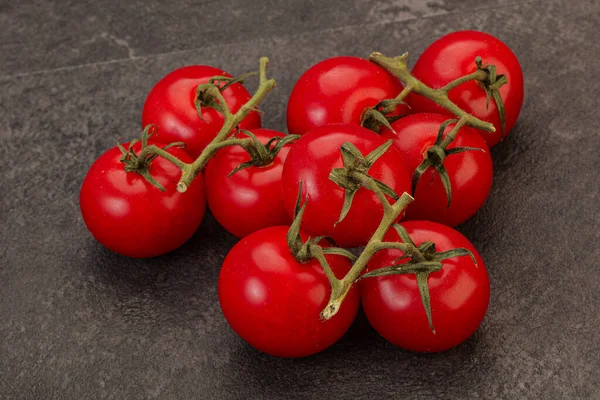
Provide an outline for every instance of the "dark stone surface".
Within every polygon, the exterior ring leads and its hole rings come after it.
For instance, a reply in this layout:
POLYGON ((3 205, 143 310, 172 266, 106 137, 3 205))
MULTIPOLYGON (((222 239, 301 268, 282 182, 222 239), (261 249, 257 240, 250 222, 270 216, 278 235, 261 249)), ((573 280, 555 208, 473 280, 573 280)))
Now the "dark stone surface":
POLYGON ((599 1, 436 1, 426 3, 414 0, 325 2, 197 2, 106 2, 28 1, 0 2, 0 105, 0 339, 0 399, 135 399, 140 398, 264 399, 557 398, 597 398, 600 394, 600 268, 596 266, 600 253, 600 172, 597 155, 600 145, 597 123, 600 48, 595 34, 600 22, 599 1), (214 64, 235 74, 255 69, 259 55, 268 55, 278 87, 265 102, 265 126, 284 130, 286 98, 301 72, 320 59, 337 54, 366 55, 375 49, 390 54, 410 51, 413 62, 428 43, 446 32, 467 28, 486 30, 504 40, 520 58, 526 78, 526 100, 518 124, 506 141, 494 149, 495 179, 490 198, 482 210, 459 229, 475 243, 488 265, 492 286, 491 305, 483 325, 469 341, 447 353, 425 356, 408 353, 389 345, 372 330, 362 315, 341 342, 321 354, 301 360, 279 360, 254 351, 233 333, 220 313, 216 292, 219 264, 235 241, 208 216, 192 240, 172 254, 151 260, 129 260, 110 253, 93 240, 83 225, 78 208, 78 189, 90 163, 117 140, 138 134, 140 111, 147 92, 160 77, 176 67, 192 63, 214 64))

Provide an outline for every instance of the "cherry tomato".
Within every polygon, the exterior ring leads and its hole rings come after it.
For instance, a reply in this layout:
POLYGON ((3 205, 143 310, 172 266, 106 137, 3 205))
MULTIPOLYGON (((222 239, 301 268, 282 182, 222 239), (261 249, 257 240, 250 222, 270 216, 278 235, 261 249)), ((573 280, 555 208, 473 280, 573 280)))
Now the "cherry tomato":
MULTIPOLYGON (((136 172, 125 172, 123 163, 118 160, 123 156, 118 147, 114 147, 100 156, 91 167, 84 179, 80 193, 80 206, 84 222, 94 237, 107 248, 124 256, 139 258, 153 257, 172 251, 187 241, 199 227, 204 215, 206 204, 202 174, 196 178, 185 193, 178 193, 176 188, 180 175, 180 170, 170 162, 160 157, 155 158, 151 163, 149 169, 151 176, 163 186, 165 191, 161 191, 136 172)), ((171 147, 167 151, 186 163, 192 162, 191 158, 181 149, 171 147)), ((132 147, 138 155, 142 144, 138 142, 132 147)), ((125 149, 129 149, 129 144, 124 144, 125 149)))
MULTIPOLYGON (((359 299, 357 288, 352 288, 337 314, 328 321, 320 320, 320 313, 329 301, 331 286, 319 262, 314 259, 305 263, 298 263, 290 252, 286 239, 288 226, 267 227, 244 238, 233 247, 225 259, 219 276, 218 287, 219 300, 224 316, 235 332, 257 349, 271 355, 283 357, 303 357, 322 351, 336 342, 350 327, 358 311, 359 299)), ((350 269, 350 263, 345 257, 325 255, 336 277, 341 278, 350 269)))
MULTIPOLYGON (((418 59, 412 71, 413 75, 426 84, 434 88, 440 88, 454 80, 476 71, 475 57, 480 56, 484 65, 495 65, 498 76, 504 74, 509 82, 500 87, 499 92, 502 98, 506 114, 505 125, 505 135, 510 132, 517 120, 523 101, 524 86, 522 70, 518 60, 514 53, 500 40, 486 33, 475 31, 458 31, 444 36, 429 46, 418 59)), ((502 140, 502 128, 497 107, 493 99, 487 100, 485 91, 475 80, 460 85, 450 91, 449 96, 459 107, 480 119, 493 123, 496 129, 495 133, 480 132, 490 148, 502 140)), ((422 96, 411 93, 406 100, 413 112, 431 112, 452 115, 448 111, 422 96)))
MULTIPOLYGON (((281 187, 281 176, 284 162, 291 145, 286 145, 279 152, 271 164, 266 166, 245 168, 228 177, 231 171, 251 158, 247 152, 239 146, 227 147, 220 150, 208 164, 205 173, 208 205, 212 213, 220 224, 227 230, 238 237, 243 237, 257 230, 270 226, 291 224, 292 219, 287 213, 283 205, 283 195, 281 187)), ((262 144, 266 144, 270 138, 286 136, 282 133, 266 129, 253 129, 252 132, 262 144)), ((248 137, 239 134, 240 139, 248 137)))
MULTIPOLYGON (((354 247, 365 245, 377 228, 383 215, 383 207, 377 196, 367 188, 359 188, 354 197, 351 208, 344 219, 336 224, 340 217, 346 192, 329 178, 332 169, 344 167, 340 147, 346 142, 350 142, 365 156, 386 142, 379 135, 358 125, 348 124, 339 124, 320 127, 301 137, 290 150, 283 169, 282 182, 285 207, 290 215, 293 215, 300 183, 302 181, 302 198, 309 197, 302 221, 302 228, 314 235, 325 235, 331 237, 340 247, 354 247)), ((411 191, 411 178, 396 149, 392 146, 367 170, 370 176, 386 184, 398 195, 411 191)))
MULTIPOLYGON (((223 125, 224 121, 224 116, 213 108, 207 107, 202 107, 202 116, 204 120, 199 118, 194 101, 196 97, 196 89, 199 84, 208 83, 209 79, 216 76, 232 77, 227 73, 215 67, 195 65, 180 68, 170 73, 159 81, 151 90, 144 104, 142 115, 142 127, 152 124, 158 125, 158 134, 154 139, 163 143, 182 142, 186 143, 186 152, 195 159, 217 134, 223 125)), ((236 83, 225 89, 222 94, 228 106, 233 113, 237 112, 251 97, 250 93, 240 84, 236 83)), ((246 129, 260 128, 261 122, 258 112, 252 112, 239 124, 239 128, 246 129)))
MULTIPOLYGON (((431 303, 432 320, 435 330, 434 334, 430 328, 414 274, 392 275, 360 279, 359 286, 363 307, 369 321, 375 330, 391 343, 406 349, 419 352, 437 352, 446 350, 456 346, 471 336, 480 325, 484 317, 489 303, 490 289, 488 274, 482 258, 470 242, 462 235, 453 229, 438 223, 423 221, 409 221, 401 223, 417 246, 426 241, 434 242, 438 253, 459 248, 466 248, 472 252, 477 262, 477 267, 469 256, 453 257, 442 261, 443 268, 429 275, 428 281, 431 303)), ((407 261, 394 261, 404 254, 399 250, 381 250, 369 262, 369 271, 407 261)), ((394 229, 390 229, 384 240, 402 242, 394 229)))
MULTIPOLYGON (((431 165, 421 177, 413 195, 416 200, 408 206, 406 213, 406 219, 428 220, 454 226, 466 221, 478 211, 484 203, 491 189, 493 174, 492 162, 488 147, 476 130, 463 125, 455 139, 447 148, 468 147, 482 149, 482 151, 467 151, 446 156, 442 164, 449 176, 451 185, 451 205, 447 208, 447 195, 438 172, 431 165)), ((434 145, 440 125, 450 118, 439 114, 420 113, 410 115, 392 123, 395 133, 386 128, 382 129, 382 138, 393 139, 395 147, 401 152, 402 159, 411 175, 426 157, 427 149, 434 145)), ((451 124, 445 131, 444 138, 454 125, 451 124)))
MULTIPOLYGON (((290 134, 303 134, 319 126, 336 123, 350 123, 360 125, 362 112, 367 108, 374 106, 381 100, 395 97, 402 91, 403 87, 400 81, 381 67, 365 59, 354 57, 343 56, 330 58, 320 62, 310 68, 303 74, 295 85, 291 93, 287 109, 287 126, 290 134)), ((409 110, 401 104, 392 115, 406 114, 409 110)))

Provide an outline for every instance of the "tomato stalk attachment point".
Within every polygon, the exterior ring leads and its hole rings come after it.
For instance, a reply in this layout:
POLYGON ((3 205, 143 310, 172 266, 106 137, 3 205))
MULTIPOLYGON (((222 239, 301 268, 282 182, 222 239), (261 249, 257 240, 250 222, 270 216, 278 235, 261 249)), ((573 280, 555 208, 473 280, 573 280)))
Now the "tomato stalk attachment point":
POLYGON ((130 142, 127 150, 122 144, 116 143, 122 154, 120 161, 125 165, 125 172, 135 172, 143 176, 148 182, 164 192, 165 188, 160 183, 154 179, 150 173, 150 167, 151 163, 156 157, 160 156, 168 160, 180 168, 184 167, 185 163, 166 151, 171 147, 185 147, 185 143, 179 142, 171 143, 161 148, 155 145, 148 145, 148 139, 156 132, 156 125, 148 125, 143 131, 141 140, 135 139, 130 142), (133 146, 141 141, 141 150, 139 154, 134 153, 133 146))
POLYGON ((319 236, 303 241, 300 232, 302 218, 308 202, 308 195, 302 205, 302 182, 300 182, 294 215, 294 219, 288 231, 287 236, 288 247, 296 260, 301 263, 306 262, 315 257, 321 264, 329 280, 336 279, 331 269, 323 257, 322 261, 320 257, 326 254, 331 254, 343 256, 353 261, 357 258, 346 249, 335 247, 327 247, 323 248, 318 244, 323 240, 331 240, 324 236, 319 236))
POLYGON ((277 155, 284 146, 300 138, 300 135, 288 135, 281 137, 277 136, 270 139, 266 144, 262 144, 252 132, 247 130, 241 130, 239 131, 249 137, 248 139, 240 139, 232 138, 220 143, 219 148, 231 145, 239 145, 247 151, 251 158, 251 160, 243 163, 230 172, 229 176, 246 168, 265 166, 271 164, 277 155))
POLYGON ((409 70, 406 61, 408 53, 395 57, 388 57, 378 52, 374 52, 370 55, 369 59, 382 67, 400 79, 406 87, 395 99, 387 100, 389 104, 380 109, 384 114, 395 104, 400 104, 407 95, 412 92, 425 97, 454 114, 460 119, 464 119, 466 125, 488 132, 496 132, 494 125, 477 118, 463 110, 448 98, 448 92, 452 89, 467 81, 476 80, 486 91, 488 98, 492 97, 497 104, 501 120, 504 126, 504 110, 498 89, 508 81, 504 75, 497 76, 493 65, 483 66, 480 56, 476 60, 477 70, 454 81, 439 89, 434 89, 428 86, 412 75, 409 70))
POLYGON ((448 120, 441 124, 434 144, 427 149, 423 160, 419 166, 415 169, 412 180, 412 192, 415 193, 419 181, 424 173, 431 167, 435 169, 439 176, 447 196, 447 207, 450 207, 452 196, 452 187, 449 175, 444 166, 444 161, 446 157, 456 154, 468 151, 485 151, 484 149, 473 147, 457 147, 450 149, 446 149, 454 140, 459 131, 467 122, 464 117, 459 120, 448 120), (444 132, 449 125, 455 123, 455 125, 445 138, 443 136, 444 132))
POLYGON ((354 196, 361 186, 364 185, 365 179, 372 180, 384 194, 396 200, 400 197, 388 186, 384 183, 368 176, 368 172, 370 168, 389 148, 392 144, 392 140, 388 140, 365 157, 351 142, 344 143, 340 148, 342 155, 344 167, 333 169, 330 174, 329 179, 345 190, 345 194, 344 201, 340 217, 336 224, 342 221, 348 213, 351 207, 354 196))

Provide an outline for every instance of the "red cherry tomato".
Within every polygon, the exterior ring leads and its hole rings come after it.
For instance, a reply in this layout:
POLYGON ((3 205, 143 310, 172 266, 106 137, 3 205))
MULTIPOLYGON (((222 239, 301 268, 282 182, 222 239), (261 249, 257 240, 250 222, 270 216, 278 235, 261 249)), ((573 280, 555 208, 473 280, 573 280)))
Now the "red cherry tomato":
MULTIPOLYGON (((149 168, 151 176, 165 188, 164 193, 136 172, 125 172, 123 163, 118 160, 123 156, 118 147, 114 147, 100 156, 91 167, 84 180, 80 193, 80 206, 84 222, 94 237, 107 248, 124 256, 139 258, 152 257, 170 252, 185 243, 198 228, 204 216, 206 203, 204 193, 204 182, 201 174, 196 178, 185 193, 178 193, 176 188, 180 175, 180 170, 170 162, 160 157, 155 158, 151 163, 149 168)), ((185 162, 192 162, 191 158, 181 149, 171 147, 167 151, 185 162)), ((133 146, 133 150, 139 155, 141 145, 140 141, 133 146)), ((129 149, 129 144, 124 144, 125 149, 129 149)))
MULTIPOLYGON (((332 169, 344 167, 340 147, 346 142, 352 143, 365 156, 383 144, 385 140, 373 132, 358 125, 346 124, 338 124, 320 127, 301 137, 290 150, 283 169, 282 181, 285 206, 289 214, 293 215, 300 183, 302 182, 302 198, 309 197, 302 221, 302 228, 314 235, 325 235, 331 237, 340 247, 354 247, 365 245, 377 228, 383 215, 383 207, 376 195, 365 188, 360 188, 356 193, 349 212, 343 220, 336 225, 339 220, 346 191, 328 178, 332 169)), ((399 195, 411 191, 410 176, 401 159, 400 154, 392 147, 372 165, 368 172, 370 176, 386 184, 399 195)))
MULTIPOLYGON (((220 273, 218 285, 219 301, 225 317, 235 332, 257 349, 271 355, 283 357, 303 357, 322 351, 336 342, 348 330, 356 315, 359 303, 358 290, 352 288, 337 314, 328 321, 320 320, 320 313, 329 301, 331 286, 319 262, 314 259, 305 263, 297 262, 288 248, 286 237, 288 227, 279 226, 266 228, 249 235, 235 245, 225 259, 220 273)), ((341 278, 350 269, 350 262, 344 257, 325 255, 336 277, 341 278)))
MULTIPOLYGON (((248 153, 239 146, 227 147, 220 150, 208 164, 205 173, 208 205, 212 213, 220 224, 227 230, 238 237, 243 237, 257 230, 270 226, 291 224, 292 219, 287 213, 283 205, 283 195, 281 187, 281 176, 284 162, 291 145, 286 145, 279 152, 271 164, 266 166, 245 168, 228 177, 229 173, 241 164, 251 159, 248 153)), ((286 136, 279 132, 266 129, 253 129, 252 132, 262 144, 266 144, 270 138, 286 136)), ((239 134, 239 138, 247 138, 244 134, 239 134)))
MULTIPOLYGON (((287 109, 287 126, 290 134, 303 134, 319 126, 336 123, 348 123, 360 125, 362 112, 367 108, 375 105, 382 100, 396 97, 403 89, 401 82, 381 67, 363 58, 342 56, 330 58, 320 62, 310 68, 303 74, 295 85, 291 93, 287 109)), ((406 114, 409 110, 403 105, 398 107, 392 115, 406 114)))
MULTIPOLYGON (((475 57, 480 56, 484 65, 494 64, 498 75, 504 74, 509 82, 500 87, 499 92, 502 98, 506 114, 505 125, 505 134, 509 133, 515 124, 523 102, 524 87, 522 70, 518 60, 514 53, 500 40, 486 33, 475 31, 459 31, 443 36, 428 47, 418 59, 412 71, 413 75, 426 84, 434 88, 440 88, 454 80, 476 71, 475 57)), ((493 123, 496 129, 495 133, 480 132, 490 148, 500 142, 502 137, 502 131, 499 114, 494 100, 490 99, 487 107, 486 91, 477 82, 471 81, 460 85, 450 91, 449 96, 459 107, 480 119, 493 123)), ((430 112, 453 115, 446 110, 421 95, 412 94, 406 99, 413 112, 430 112)))
MULTIPOLYGON (((426 241, 435 242, 436 250, 440 252, 461 248, 465 248, 471 251, 477 261, 477 267, 469 256, 453 257, 442 261, 442 269, 429 275, 428 281, 431 303, 432 320, 436 333, 431 331, 414 274, 399 275, 365 278, 359 281, 359 285, 363 308, 369 321, 375 330, 391 343, 406 349, 419 352, 437 352, 446 350, 456 346, 471 336, 481 324, 488 306, 490 294, 489 279, 485 265, 480 255, 465 237, 453 229, 437 223, 424 221, 410 221, 402 223, 417 246, 426 241)), ((407 261, 394 262, 404 254, 398 250, 381 250, 369 261, 369 271, 407 261)), ((389 230, 384 240, 402 242, 394 229, 389 230)))
MULTIPOLYGON (((158 133, 154 139, 163 143, 182 142, 186 143, 186 152, 195 159, 217 134, 223 125, 224 121, 223 115, 211 107, 202 107, 202 116, 204 121, 199 118, 195 105, 196 89, 199 84, 208 83, 209 79, 216 76, 222 76, 231 77, 228 73, 214 67, 195 65, 180 68, 170 73, 159 81, 150 92, 145 102, 142 115, 142 127, 152 124, 158 125, 158 133)), ((237 83, 230 86, 222 92, 224 98, 231 111, 235 113, 251 98, 250 94, 241 84, 237 83)), ((239 128, 246 129, 260 128, 261 122, 258 112, 252 112, 239 124, 239 128)))
MULTIPOLYGON (((465 126, 458 133, 455 139, 447 148, 468 147, 483 149, 483 151, 469 151, 448 155, 443 163, 451 182, 451 205, 447 208, 447 196, 439 174, 430 166, 420 179, 414 194, 415 201, 410 204, 406 212, 406 219, 427 220, 438 222, 451 226, 458 225, 473 216, 483 205, 491 189, 493 174, 492 162, 488 147, 476 130, 465 126)), ((434 144, 441 124, 449 119, 446 115, 421 113, 409 115, 391 124, 396 134, 386 128, 382 129, 382 138, 393 139, 410 174, 414 174, 415 169, 421 164, 426 156, 426 151, 434 144)), ((445 131, 444 137, 453 128, 453 123, 445 131)))

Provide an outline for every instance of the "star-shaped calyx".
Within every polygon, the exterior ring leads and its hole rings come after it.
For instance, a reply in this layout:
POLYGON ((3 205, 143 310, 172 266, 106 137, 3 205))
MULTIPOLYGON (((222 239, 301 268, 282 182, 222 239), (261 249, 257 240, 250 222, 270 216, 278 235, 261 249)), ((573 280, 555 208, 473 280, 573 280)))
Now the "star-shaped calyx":
MULTIPOLYGON (((157 154, 147 155, 145 151, 149 146, 155 146, 148 143, 149 138, 156 133, 157 128, 156 125, 150 124, 143 131, 141 139, 133 139, 129 144, 127 149, 122 145, 117 142, 117 145, 122 154, 122 156, 119 161, 123 163, 126 172, 135 172, 139 174, 151 184, 164 192, 165 188, 160 183, 154 179, 150 173, 151 162, 160 155, 157 154), (141 150, 138 155, 133 149, 133 146, 139 142, 141 142, 141 150)), ((184 142, 176 142, 166 145, 161 149, 165 151, 172 147, 185 147, 184 142)))
POLYGON ((470 256, 477 268, 476 259, 470 250, 463 248, 458 248, 443 252, 437 252, 435 243, 428 241, 424 242, 420 245, 416 246, 405 228, 398 224, 393 225, 403 243, 383 243, 382 248, 394 248, 403 251, 404 255, 396 259, 394 265, 374 270, 363 275, 361 279, 399 274, 414 274, 416 278, 421 300, 425 310, 431 330, 435 333, 432 317, 430 293, 428 283, 428 278, 431 273, 442 270, 443 266, 442 261, 450 258, 464 256, 470 256))
POLYGON ((450 206, 452 198, 452 187, 449 175, 444 165, 446 157, 466 151, 485 151, 484 149, 472 147, 458 147, 447 149, 449 145, 454 139, 462 126, 459 120, 446 120, 440 127, 434 144, 427 149, 422 162, 415 170, 412 179, 412 190, 414 194, 418 183, 422 176, 430 167, 434 168, 440 177, 443 186, 447 196, 447 207, 450 206), (444 132, 449 125, 455 123, 457 123, 450 133, 444 139, 444 132))
POLYGON ((348 142, 344 143, 340 148, 342 156, 344 167, 333 169, 330 174, 329 179, 345 190, 344 202, 339 219, 336 224, 342 221, 348 213, 351 207, 354 196, 358 190, 362 187, 360 177, 362 176, 373 180, 385 195, 386 195, 396 200, 400 197, 391 188, 384 183, 369 176, 368 172, 371 167, 389 148, 392 144, 392 140, 388 140, 382 145, 378 147, 365 157, 352 143, 348 142))
POLYGON ((497 75, 496 70, 496 66, 492 65, 483 65, 482 58, 478 56, 475 60, 476 65, 478 70, 482 70, 487 72, 487 78, 483 81, 478 81, 479 85, 486 91, 486 108, 488 108, 490 98, 494 99, 501 123, 501 137, 504 138, 505 134, 505 111, 503 101, 499 91, 500 87, 508 82, 507 78, 504 74, 497 75))

